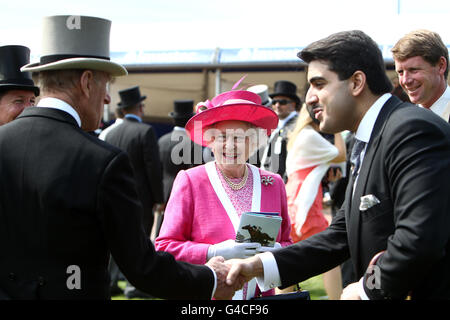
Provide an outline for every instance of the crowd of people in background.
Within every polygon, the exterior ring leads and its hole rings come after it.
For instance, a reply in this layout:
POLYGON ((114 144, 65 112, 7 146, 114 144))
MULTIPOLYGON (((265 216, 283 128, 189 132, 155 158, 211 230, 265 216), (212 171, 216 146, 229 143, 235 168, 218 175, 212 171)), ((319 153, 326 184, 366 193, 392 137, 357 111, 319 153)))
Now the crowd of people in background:
POLYGON ((145 99, 138 84, 120 91, 114 122, 98 131, 105 104, 112 102, 105 85, 115 76, 126 76, 126 68, 109 60, 109 20, 81 16, 81 34, 65 27, 67 16, 46 17, 43 53, 38 63, 31 63, 28 47, 12 45, 0 47, 0 292, 0 299, 42 299, 107 298, 124 293, 128 298, 207 299, 250 299, 299 291, 298 282, 321 273, 328 298, 450 298, 450 207, 448 196, 450 168, 450 90, 448 84, 448 50, 438 33, 420 29, 403 36, 392 49, 397 77, 388 79, 380 51, 370 37, 359 31, 341 32, 313 43, 298 54, 308 65, 308 87, 301 95, 295 83, 281 79, 272 84, 242 85, 205 101, 175 100, 169 114, 174 128, 160 138, 145 120, 145 99), (283 220, 273 248, 252 242, 235 242, 240 218, 244 212, 276 212, 283 220), (70 266, 78 267, 82 274, 69 285, 67 276, 70 266), (374 265, 382 271, 374 289, 369 287, 374 265), (38 73, 39 84, 32 81, 31 72, 38 73), (119 280, 127 281, 124 292, 118 285, 119 280), (72 47, 63 46, 63 39, 71 39, 72 47))

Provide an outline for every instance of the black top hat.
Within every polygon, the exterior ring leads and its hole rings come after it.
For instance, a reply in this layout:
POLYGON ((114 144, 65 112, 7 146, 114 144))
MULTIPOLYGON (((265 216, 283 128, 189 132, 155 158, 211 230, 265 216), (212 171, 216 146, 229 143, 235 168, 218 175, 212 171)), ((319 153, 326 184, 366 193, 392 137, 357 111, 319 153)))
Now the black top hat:
POLYGON ((300 99, 297 95, 297 86, 293 83, 288 81, 282 80, 275 82, 274 87, 274 93, 273 93, 269 95, 272 99, 274 96, 286 96, 292 98, 298 105, 301 101, 300 99))
POLYGON ((118 104, 119 109, 120 108, 126 108, 132 106, 134 106, 146 99, 146 96, 141 96, 139 86, 135 86, 135 87, 130 88, 119 91, 119 93, 121 100, 118 104))
POLYGON ((174 103, 174 111, 169 113, 169 114, 172 118, 187 119, 191 118, 194 114, 193 110, 194 102, 193 100, 175 100, 174 103))
POLYGON ((9 45, 0 47, 0 91, 11 90, 22 90, 33 91, 37 97, 40 92, 39 88, 34 85, 30 72, 21 72, 20 68, 24 65, 30 62, 30 49, 24 46, 14 45, 9 45))

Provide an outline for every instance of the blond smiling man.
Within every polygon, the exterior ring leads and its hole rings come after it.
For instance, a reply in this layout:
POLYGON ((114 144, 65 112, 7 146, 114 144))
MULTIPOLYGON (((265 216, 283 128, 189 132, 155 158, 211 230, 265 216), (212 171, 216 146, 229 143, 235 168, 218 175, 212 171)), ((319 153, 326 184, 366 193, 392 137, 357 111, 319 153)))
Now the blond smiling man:
POLYGON ((441 38, 436 32, 425 30, 417 30, 409 33, 400 39, 392 49, 396 70, 398 74, 400 84, 407 94, 412 102, 426 108, 431 110, 449 122, 450 108, 450 89, 447 83, 448 73, 448 63, 449 59, 448 50, 441 38))

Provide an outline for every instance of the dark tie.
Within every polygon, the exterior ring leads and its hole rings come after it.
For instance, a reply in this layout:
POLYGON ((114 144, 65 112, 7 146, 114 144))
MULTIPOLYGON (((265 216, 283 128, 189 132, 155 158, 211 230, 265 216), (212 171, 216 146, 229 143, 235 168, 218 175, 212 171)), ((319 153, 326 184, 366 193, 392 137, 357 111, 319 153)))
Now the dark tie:
POLYGON ((364 148, 365 148, 366 144, 366 143, 362 141, 355 138, 355 140, 351 154, 351 158, 350 158, 352 165, 352 174, 355 179, 357 175, 361 164, 361 153, 364 148))

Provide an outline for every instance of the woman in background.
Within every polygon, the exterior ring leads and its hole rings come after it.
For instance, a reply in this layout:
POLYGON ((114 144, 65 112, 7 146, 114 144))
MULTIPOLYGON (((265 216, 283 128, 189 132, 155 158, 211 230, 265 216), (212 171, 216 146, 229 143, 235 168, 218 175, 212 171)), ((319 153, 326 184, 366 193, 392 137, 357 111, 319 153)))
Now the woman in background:
MULTIPOLYGON (((328 222, 323 213, 323 194, 321 182, 332 164, 339 164, 346 161, 346 150, 344 141, 340 133, 334 135, 334 145, 322 136, 319 131, 319 123, 308 107, 304 105, 301 109, 299 117, 295 128, 290 135, 287 148, 288 152, 286 163, 286 172, 288 176, 286 187, 289 214, 291 222, 291 236, 294 242, 298 242, 324 230, 328 227, 328 222)), ((329 271, 323 275, 324 283, 329 299, 339 299, 342 291, 342 286, 339 266, 329 271)))

